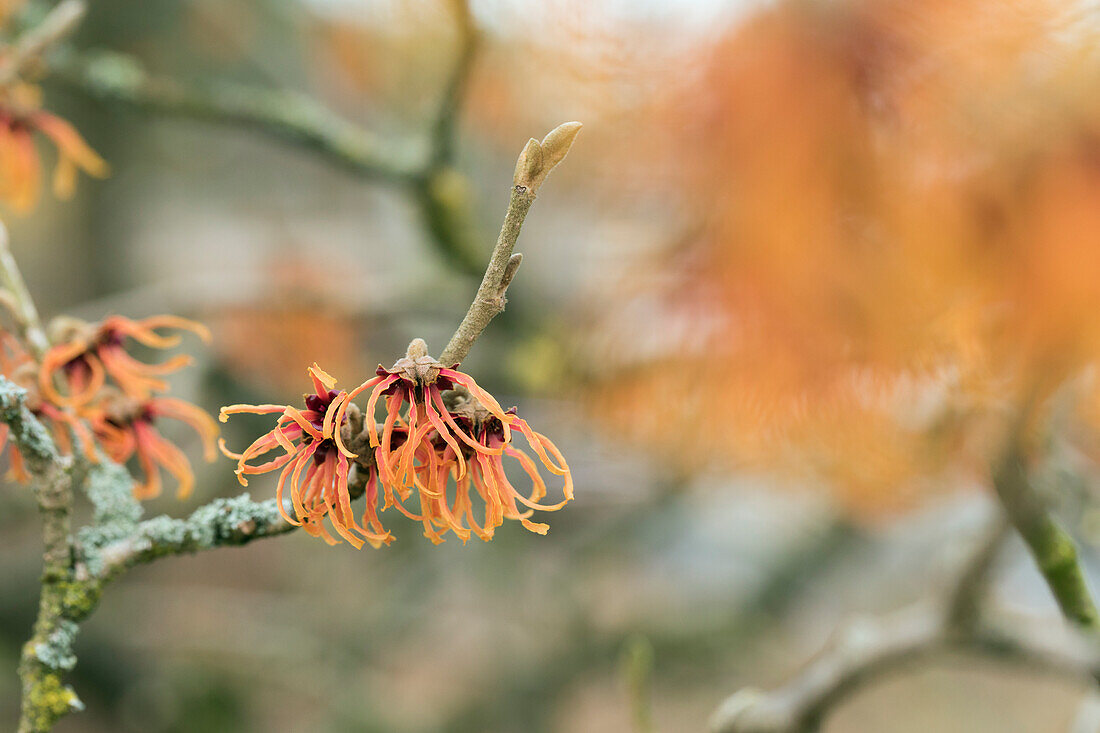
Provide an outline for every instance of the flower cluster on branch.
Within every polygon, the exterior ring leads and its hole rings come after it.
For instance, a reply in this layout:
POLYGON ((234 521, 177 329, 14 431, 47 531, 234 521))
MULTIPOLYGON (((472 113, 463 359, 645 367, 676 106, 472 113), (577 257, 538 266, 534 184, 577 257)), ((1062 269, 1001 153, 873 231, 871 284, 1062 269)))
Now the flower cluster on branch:
MULTIPOLYGON (((185 401, 160 395, 169 389, 164 378, 190 363, 191 357, 181 354, 155 364, 143 363, 128 352, 131 341, 152 348, 173 348, 181 342, 181 335, 160 333, 165 329, 192 331, 206 341, 210 336, 203 325, 165 314, 137 321, 114 315, 95 325, 72 319, 59 319, 50 327, 53 345, 38 362, 14 335, 0 331, 0 373, 27 390, 27 407, 50 428, 63 453, 72 452, 73 436, 87 460, 97 462, 100 449, 114 462, 125 463, 136 456, 140 472, 134 486, 135 498, 145 499, 160 495, 162 484, 160 473, 162 467, 178 481, 177 495, 182 499, 190 494, 194 481, 192 466, 182 451, 160 434, 157 426, 160 418, 172 418, 193 427, 202 440, 207 461, 215 459, 216 422, 207 413, 185 401)), ((29 480, 18 447, 6 445, 7 428, 0 428, 9 454, 11 477, 22 482, 29 480)))
POLYGON ((395 538, 381 523, 378 512, 391 507, 424 526, 424 535, 437 544, 451 531, 464 542, 474 535, 487 542, 506 519, 516 520, 533 533, 546 534, 549 525, 530 521, 535 511, 557 511, 573 498, 572 476, 563 455, 549 438, 535 431, 512 409, 506 410, 469 376, 430 357, 423 339, 415 339, 404 357, 349 392, 335 389, 337 381, 315 364, 308 371, 314 390, 304 396, 304 409, 288 405, 233 405, 222 408, 220 418, 224 423, 232 413, 279 414, 275 427, 238 454, 221 444, 223 452, 238 462, 237 477, 247 486, 247 476, 279 470, 275 499, 286 521, 331 544, 340 542, 322 523, 326 517, 336 535, 358 548, 366 544, 379 548, 395 538), (531 456, 514 444, 513 433, 521 433, 546 470, 563 478, 563 500, 552 504, 540 503, 547 495, 547 486, 531 456), (366 505, 358 521, 351 510, 350 474, 353 467, 360 475, 366 505), (517 489, 505 472, 503 456, 513 458, 532 485, 526 493, 517 489), (364 411, 355 404, 355 397, 369 392, 364 411), (283 503, 288 485, 293 516, 283 503), (380 406, 384 416, 381 428, 374 418, 380 406))

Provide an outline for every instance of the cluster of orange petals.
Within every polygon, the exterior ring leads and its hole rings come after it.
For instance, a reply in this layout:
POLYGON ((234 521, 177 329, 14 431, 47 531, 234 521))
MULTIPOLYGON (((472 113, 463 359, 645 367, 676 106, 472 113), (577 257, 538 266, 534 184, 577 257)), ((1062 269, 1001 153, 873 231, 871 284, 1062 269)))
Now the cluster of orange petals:
POLYGON ((57 198, 68 199, 74 194, 78 168, 93 177, 104 178, 109 174, 109 166, 85 141, 76 129, 68 122, 39 108, 37 87, 20 84, 0 94, 0 198, 9 203, 16 211, 25 212, 33 209, 38 199, 41 186, 41 163, 35 140, 35 132, 40 133, 56 147, 58 157, 52 180, 53 191, 57 198))
MULTIPOLYGON (((177 495, 182 499, 189 495, 195 482, 191 465, 182 451, 162 436, 156 427, 160 417, 181 421, 195 430, 203 443, 206 461, 214 460, 217 424, 207 413, 185 401, 157 395, 169 388, 163 378, 189 363, 190 357, 180 354, 158 364, 145 364, 127 353, 128 340, 156 349, 177 347, 181 340, 180 334, 162 335, 160 329, 189 330, 207 341, 210 336, 203 325, 167 314, 137 321, 114 315, 95 325, 74 321, 59 321, 51 330, 54 344, 38 364, 10 334, 2 333, 4 348, 0 363, 0 373, 29 390, 29 408, 52 428, 64 453, 71 451, 69 432, 77 437, 88 460, 97 460, 97 445, 114 461, 124 463, 136 455, 141 472, 133 487, 137 499, 157 497, 161 491, 161 467, 178 481, 177 495)), ((14 479, 26 480, 21 457, 13 445, 8 454, 14 479)))
POLYGON ((506 411, 467 374, 445 367, 427 355, 422 341, 416 340, 407 356, 349 392, 335 390, 335 380, 315 365, 308 371, 315 390, 306 396, 304 409, 281 405, 235 405, 222 408, 221 419, 237 413, 280 414, 275 427, 240 453, 221 450, 238 461, 237 476, 246 485, 246 476, 280 470, 275 498, 286 520, 331 543, 338 542, 321 523, 326 515, 336 533, 357 548, 366 542, 376 547, 392 542, 394 536, 380 524, 379 512, 391 507, 424 526, 424 535, 438 544, 449 531, 465 541, 473 535, 488 541, 505 519, 517 520, 527 529, 544 535, 549 526, 529 520, 534 511, 556 511, 573 498, 572 477, 562 454, 547 437, 535 432, 511 410, 506 411), (563 500, 554 504, 542 504, 548 490, 533 459, 512 443, 513 432, 521 433, 548 472, 564 477, 563 500), (515 488, 504 469, 503 456, 512 457, 532 483, 526 495, 515 488), (366 504, 360 522, 352 514, 349 475, 355 465, 366 504), (464 390, 467 398, 449 407, 443 393, 449 390, 464 390), (288 482, 294 517, 285 510, 283 499, 288 482), (361 412, 353 400, 369 391, 365 409, 361 412), (374 418, 381 402, 385 416, 380 430, 374 418), (254 462, 281 448, 282 453, 259 463, 254 462), (415 493, 417 506, 405 505, 415 493), (475 512, 475 498, 484 511, 475 512))
MULTIPOLYGON (((71 412, 42 399, 35 387, 38 366, 30 355, 13 335, 0 330, 0 373, 15 383, 28 389, 27 407, 49 427, 61 451, 67 454, 72 452, 72 435, 77 438, 86 457, 95 461, 94 441, 86 425, 71 412)), ((23 458, 18 449, 13 444, 9 452, 9 479, 22 483, 28 482, 30 477, 25 468, 23 458)), ((0 455, 7 449, 10 429, 5 423, 0 428, 0 455)))
MULTIPOLYGON (((826 4, 779 3, 743 20, 688 63, 679 92, 655 112, 675 153, 670 192, 682 191, 698 228, 652 270, 668 296, 641 289, 616 296, 620 305, 603 368, 616 385, 594 401, 615 427, 662 449, 689 468, 725 461, 805 470, 834 485, 850 508, 873 512, 925 494, 939 472, 984 473, 1010 415, 1027 396, 1046 397, 1100 362, 1100 98, 1095 94, 1100 68, 1094 48, 1100 32, 1082 6, 1045 0, 848 0, 826 4), (654 333, 643 350, 617 339, 642 312, 654 333), (654 410, 657 395, 677 408, 654 410)), ((1097 393, 1086 391, 1077 404, 1097 405, 1097 393)))

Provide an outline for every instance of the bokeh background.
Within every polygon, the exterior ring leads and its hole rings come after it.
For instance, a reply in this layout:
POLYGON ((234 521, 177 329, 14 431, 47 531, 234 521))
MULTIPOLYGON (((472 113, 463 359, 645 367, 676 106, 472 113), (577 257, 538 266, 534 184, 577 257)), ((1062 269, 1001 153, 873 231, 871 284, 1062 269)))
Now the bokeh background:
MULTIPOLYGON (((455 165, 430 185, 462 216, 464 254, 425 217, 422 186, 374 180, 250 127, 203 122, 93 99, 61 76, 42 79, 48 107, 73 122, 114 170, 107 181, 83 180, 73 203, 44 198, 30 216, 6 216, 16 255, 45 316, 174 313, 209 323, 216 337, 173 391, 212 410, 231 402, 294 402, 314 360, 345 384, 357 384, 421 335, 437 354, 466 309, 505 208, 515 158, 526 140, 574 118, 586 123, 571 154, 542 189, 516 248, 526 256, 505 310, 475 347, 464 368, 558 443, 574 470, 577 500, 552 516, 546 538, 508 525, 489 543, 430 545, 413 524, 391 519, 399 540, 385 550, 330 548, 301 534, 139 567, 113 586, 81 633, 74 682, 89 711, 62 721, 57 731, 471 732, 701 730, 718 702, 741 685, 771 686, 789 676, 853 613, 884 611, 932 593, 994 508, 983 474, 1005 405, 1039 374, 1076 385, 1058 445, 1058 509, 1081 544, 1086 569, 1097 571, 1100 518, 1090 484, 1095 395, 1085 368, 1093 357, 1100 226, 1098 15, 1088 2, 619 0, 472 0, 469 15, 479 41, 455 112, 455 165)), ((465 41, 460 5, 444 0, 97 0, 72 45, 128 54, 154 74, 202 89, 216 83, 297 91, 374 133, 395 156, 422 152, 465 41)), ((946 659, 871 688, 837 711, 826 731, 1068 731, 1084 688, 968 660, 946 659)), ((3 484, 0 497, 0 718, 15 720, 18 650, 33 623, 40 555, 35 503, 26 488, 3 484)), ((993 596, 1016 613, 1056 622, 1056 611, 1020 546, 1010 544, 1000 562, 993 596)), ((191 499, 157 498, 147 511, 182 516, 207 500, 239 492, 227 458, 206 466, 184 432, 178 434, 200 478, 191 499)), ((232 446, 248 441, 260 425, 243 419, 225 429, 232 446)), ((253 496, 268 497, 273 481, 253 481, 253 496)))

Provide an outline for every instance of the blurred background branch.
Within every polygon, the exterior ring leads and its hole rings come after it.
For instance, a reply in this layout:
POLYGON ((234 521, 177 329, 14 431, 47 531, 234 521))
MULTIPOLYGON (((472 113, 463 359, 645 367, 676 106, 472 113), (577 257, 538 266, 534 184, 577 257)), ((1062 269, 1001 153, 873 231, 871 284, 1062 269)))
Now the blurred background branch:
POLYGON ((767 692, 754 688, 744 688, 723 702, 710 723, 714 733, 817 733, 828 715, 853 694, 868 684, 879 684, 891 673, 960 652, 1075 680, 1100 677, 1100 643, 1076 631, 1063 631, 1044 624, 990 623, 984 619, 982 604, 998 552, 1007 537, 1005 522, 998 517, 975 547, 939 600, 924 601, 882 617, 853 620, 802 672, 783 686, 767 692))
POLYGON ((454 167, 458 124, 468 83, 477 56, 479 34, 467 0, 449 0, 454 24, 458 32, 458 47, 425 142, 382 138, 344 119, 306 95, 284 89, 267 89, 216 82, 197 89, 150 75, 135 57, 113 52, 67 52, 52 60, 53 79, 101 103, 127 105, 150 113, 246 127, 309 150, 366 179, 403 187, 416 203, 429 236, 445 262, 467 276, 479 275, 485 245, 475 221, 469 181, 454 167))
POLYGON ((53 62, 53 79, 101 103, 128 105, 145 112, 246 127, 317 153, 333 163, 369 179, 395 183, 408 183, 418 176, 421 169, 408 155, 401 156, 402 144, 398 141, 387 141, 344 119, 306 95, 285 89, 267 89, 215 82, 203 88, 187 87, 170 80, 152 77, 135 57, 109 51, 69 52, 53 62))

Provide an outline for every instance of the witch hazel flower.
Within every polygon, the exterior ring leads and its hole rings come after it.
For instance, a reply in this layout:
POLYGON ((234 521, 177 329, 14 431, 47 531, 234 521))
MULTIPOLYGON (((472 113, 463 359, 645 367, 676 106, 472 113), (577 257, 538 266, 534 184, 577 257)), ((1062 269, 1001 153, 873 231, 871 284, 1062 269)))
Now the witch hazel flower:
POLYGON ((376 377, 349 393, 349 402, 362 392, 371 389, 366 408, 366 427, 384 490, 384 509, 393 506, 410 518, 423 523, 426 536, 434 543, 442 542, 447 531, 454 531, 464 542, 472 532, 487 541, 505 518, 517 519, 528 529, 544 534, 549 526, 528 521, 533 510, 555 511, 572 499, 571 475, 559 450, 544 436, 538 435, 512 411, 505 412, 495 398, 477 384, 472 377, 429 356, 425 341, 415 338, 404 356, 389 369, 379 366, 376 377), (549 471, 566 477, 565 500, 556 505, 541 505, 536 502, 545 495, 545 485, 528 455, 511 446, 513 427, 521 431, 549 471), (533 493, 525 498, 508 480, 501 461, 504 455, 513 456, 533 480, 533 493), (485 517, 480 525, 474 518, 470 490, 471 485, 485 504, 485 517), (385 416, 380 437, 372 419, 380 399, 385 398, 385 416), (443 392, 466 396, 460 412, 451 411, 443 392), (416 514, 403 503, 415 492, 421 509, 416 514), (454 506, 448 504, 447 487, 452 475, 456 483, 454 506), (516 501, 530 509, 519 511, 516 501), (560 463, 549 460, 548 450, 560 463))
POLYGON ((105 178, 109 173, 109 166, 85 141, 76 129, 64 119, 41 109, 41 91, 37 86, 25 83, 17 83, 0 90, 0 199, 7 201, 16 211, 25 212, 33 209, 38 199, 42 166, 34 137, 35 132, 40 133, 56 146, 58 158, 52 182, 55 195, 62 199, 71 198, 74 193, 78 169, 96 178, 105 178))
POLYGON ((141 500, 158 497, 163 489, 160 473, 162 468, 174 477, 178 484, 176 496, 183 500, 190 495, 194 486, 194 473, 185 453, 161 434, 157 426, 162 417, 184 422, 197 433, 203 445, 204 460, 211 463, 216 457, 215 443, 219 429, 213 418, 200 408, 183 400, 166 397, 134 398, 108 386, 94 405, 83 407, 81 413, 88 421, 97 440, 109 458, 122 465, 136 455, 142 476, 134 485, 134 497, 141 500))
POLYGON ((225 423, 232 414, 279 414, 275 427, 257 439, 241 453, 230 451, 222 441, 220 446, 223 453, 238 462, 236 473, 241 484, 247 486, 247 476, 280 470, 276 492, 276 502, 284 520, 331 544, 338 543, 321 521, 326 517, 337 534, 358 549, 366 542, 375 547, 390 543, 394 537, 383 529, 375 511, 378 492, 378 478, 369 453, 362 457, 347 448, 353 437, 352 426, 356 424, 361 432, 363 418, 345 391, 335 389, 336 380, 315 364, 307 370, 315 391, 304 395, 303 409, 288 405, 232 405, 222 408, 218 419, 225 423), (354 461, 366 474, 365 489, 367 504, 362 523, 357 522, 350 505, 349 472, 354 461), (284 495, 288 482, 294 517, 288 513, 284 504, 284 495), (284 452, 271 459, 269 454, 280 449, 284 452), (265 462, 251 463, 266 457, 265 462))
POLYGON ((531 429, 528 423, 516 414, 516 407, 505 411, 503 421, 471 397, 458 404, 452 412, 455 421, 464 427, 476 442, 490 450, 469 452, 467 456, 469 470, 467 476, 456 479, 456 498, 449 516, 468 519, 470 529, 482 540, 491 540, 496 528, 502 525, 504 519, 518 520, 525 529, 540 534, 547 534, 548 524, 529 521, 535 511, 558 511, 574 498, 571 472, 561 452, 549 438, 531 429), (529 447, 549 472, 563 477, 562 500, 553 504, 540 503, 547 495, 547 486, 531 456, 506 438, 506 431, 517 432, 523 435, 529 447), (531 482, 531 492, 526 496, 516 488, 507 475, 503 460, 505 456, 514 459, 531 482), (471 486, 484 506, 483 521, 479 524, 474 516, 471 486))
POLYGON ((205 342, 210 342, 210 331, 202 324, 172 315, 160 315, 136 321, 122 316, 110 316, 98 324, 91 324, 72 318, 57 319, 50 327, 52 342, 56 344, 44 356, 39 377, 39 385, 44 395, 55 404, 78 408, 92 401, 105 384, 108 376, 130 397, 141 399, 169 389, 164 377, 191 363, 191 357, 182 353, 157 364, 146 364, 135 359, 126 351, 126 340, 130 339, 151 348, 166 349, 176 347, 181 341, 180 334, 162 335, 158 329, 169 329, 193 332, 205 342), (59 380, 67 386, 67 394, 62 394, 55 385, 59 380))
MULTIPOLYGON (((67 455, 73 452, 72 437, 76 438, 86 459, 94 463, 97 459, 93 437, 85 424, 71 411, 58 407, 43 399, 38 387, 37 375, 38 367, 34 360, 13 335, 0 330, 0 374, 26 390, 26 408, 49 427, 60 452, 67 455)), ((16 445, 12 443, 8 452, 9 477, 20 483, 25 483, 31 479, 24 466, 24 460, 16 445)), ((0 455, 8 448, 9 426, 4 424, 0 426, 0 455)))
POLYGON ((574 497, 571 474, 562 454, 547 437, 536 432, 512 410, 507 411, 471 377, 429 356, 424 341, 417 338, 391 368, 379 367, 375 376, 349 392, 335 390, 335 380, 315 364, 308 371, 315 391, 304 396, 304 410, 288 405, 233 405, 223 408, 219 418, 224 422, 233 414, 279 415, 274 427, 238 454, 221 445, 223 453, 237 461, 236 475, 244 486, 251 475, 280 471, 275 498, 283 519, 332 544, 338 542, 322 523, 326 516, 337 535, 358 548, 366 542, 377 548, 395 539, 383 526, 378 515, 391 507, 424 526, 424 535, 437 544, 451 531, 465 542, 473 535, 488 541, 505 519, 514 519, 530 530, 544 535, 549 526, 529 520, 535 511, 557 511, 574 497), (563 500, 555 504, 542 504, 548 489, 532 456, 512 444, 513 432, 520 433, 548 472, 564 477, 563 500), (504 457, 511 458, 532 483, 529 493, 519 492, 505 471, 504 457), (357 522, 350 505, 360 492, 365 496, 362 520, 357 522), (365 410, 361 411, 354 399, 369 392, 365 410), (349 485, 352 466, 359 476, 353 491, 349 485), (289 483, 291 514, 283 501, 289 483), (375 417, 380 405, 385 415, 380 426, 375 417), (405 505, 415 496, 419 507, 405 505), (475 505, 484 507, 479 521, 475 505))
MULTIPOLYGON (((374 425, 367 424, 371 446, 377 448, 383 478, 397 486, 410 487, 414 485, 411 469, 415 451, 403 450, 401 460, 396 460, 395 428, 400 444, 420 445, 431 436, 437 437, 456 454, 460 473, 465 474, 466 464, 459 441, 475 451, 500 453, 500 449, 491 449, 477 442, 453 419, 442 393, 461 387, 476 397, 492 415, 504 420, 504 412, 497 401, 468 375, 443 365, 428 354, 426 343, 420 338, 410 343, 405 356, 397 360, 391 368, 378 367, 376 376, 349 394, 351 399, 371 388, 365 414, 373 417, 378 401, 384 397, 385 420, 380 438, 374 425)), ((505 427, 506 440, 510 442, 510 427, 505 427)))

